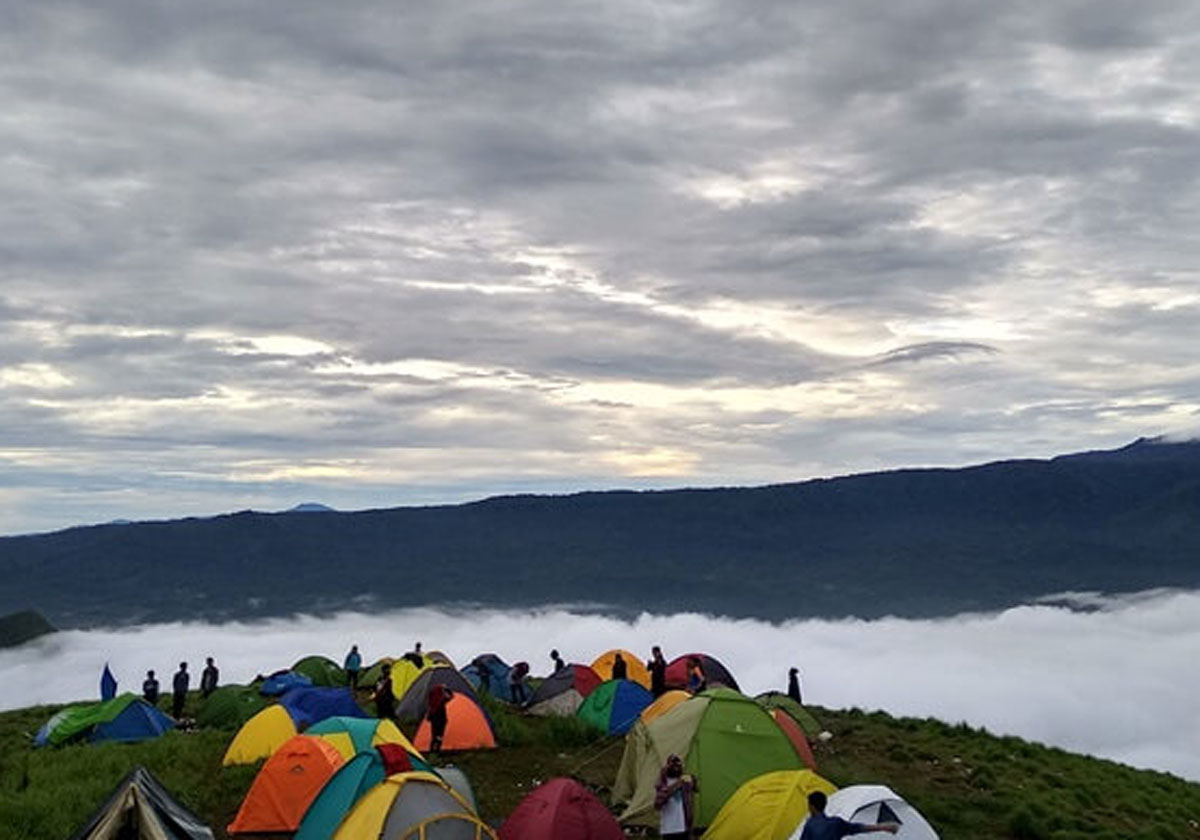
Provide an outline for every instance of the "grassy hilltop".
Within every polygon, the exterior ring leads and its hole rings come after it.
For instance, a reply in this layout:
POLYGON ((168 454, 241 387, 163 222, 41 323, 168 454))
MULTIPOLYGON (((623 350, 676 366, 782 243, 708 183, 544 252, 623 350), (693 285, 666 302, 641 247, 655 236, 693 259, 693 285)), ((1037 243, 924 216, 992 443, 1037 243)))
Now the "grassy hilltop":
MULTIPOLYGON (((1200 786, 1163 773, 1137 770, 965 726, 926 720, 893 718, 885 714, 811 708, 834 738, 813 744, 822 775, 837 785, 883 782, 897 790, 925 814, 945 840, 1069 840, 1077 838, 1116 840, 1200 839, 1200 786)), ((157 740, 135 745, 78 745, 55 749, 32 749, 29 736, 58 708, 40 707, 0 714, 0 836, 7 840, 64 840, 72 835, 134 764, 145 764, 177 798, 207 821, 220 839, 256 773, 257 767, 222 768, 219 763, 233 731, 173 732, 157 740)), ((596 735, 573 720, 529 718, 490 703, 501 747, 495 751, 452 755, 438 763, 454 762, 470 776, 483 817, 496 825, 532 787, 556 775, 575 775, 595 788, 605 800, 621 757, 622 739, 596 735)))

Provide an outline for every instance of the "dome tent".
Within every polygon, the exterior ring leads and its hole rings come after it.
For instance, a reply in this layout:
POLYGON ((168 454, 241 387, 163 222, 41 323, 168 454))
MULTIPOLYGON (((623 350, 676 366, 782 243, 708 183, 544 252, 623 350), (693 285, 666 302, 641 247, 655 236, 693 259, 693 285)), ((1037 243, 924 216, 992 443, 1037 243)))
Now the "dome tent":
POLYGON ((488 653, 475 657, 470 664, 461 669, 461 673, 477 691, 483 692, 506 702, 513 702, 508 679, 512 667, 503 661, 498 655, 488 653))
POLYGON ((603 680, 590 666, 578 664, 570 664, 543 680, 534 692, 526 708, 527 713, 537 716, 557 716, 568 717, 574 715, 583 701, 603 680))
POLYGON ((334 747, 320 737, 298 734, 280 746, 263 765, 250 787, 233 821, 227 828, 228 834, 296 832, 306 811, 324 786, 344 763, 342 756, 334 747))
POLYGON ((311 655, 301 659, 292 666, 291 671, 308 678, 313 686, 324 687, 340 687, 348 685, 348 679, 345 671, 333 660, 321 655, 311 655))
POLYGON ((331 717, 367 717, 354 701, 349 689, 319 688, 296 688, 283 696, 278 704, 268 706, 248 720, 236 733, 223 758, 223 765, 250 763, 269 756, 287 740, 314 724, 331 717))
POLYGON ((543 783, 523 799, 504 822, 499 832, 499 840, 623 840, 625 835, 619 824, 604 805, 588 790, 574 779, 556 778, 543 783))
POLYGON ((746 781, 769 771, 803 769, 803 763, 792 743, 767 712, 753 700, 729 689, 717 688, 700 693, 647 724, 639 720, 627 736, 625 749, 613 790, 613 801, 626 804, 620 818, 623 823, 652 826, 658 821, 654 806, 654 786, 669 754, 682 756, 686 772, 696 777, 699 784, 695 802, 696 827, 707 827, 726 800, 746 781))
POLYGON ((197 725, 208 728, 238 728, 260 711, 270 702, 254 687, 231 684, 217 688, 204 702, 196 717, 197 725))
POLYGON ((641 659, 631 652, 623 649, 611 649, 597 657, 591 664, 591 668, 604 680, 613 679, 613 667, 617 655, 620 654, 626 665, 626 678, 640 684, 647 689, 651 689, 651 678, 650 673, 641 659))
MULTIPOLYGON (((888 787, 880 785, 855 785, 841 789, 830 795, 825 811, 827 815, 840 817, 849 821, 869 824, 888 823, 899 823, 900 827, 897 834, 887 836, 907 840, 938 840, 938 835, 921 813, 888 787)), ((790 838, 798 840, 804 826, 802 820, 790 838)))
POLYGON ((837 789, 833 784, 809 770, 771 772, 753 778, 741 785, 720 810, 704 834, 705 840, 788 840, 798 822, 803 821, 808 813, 807 795, 816 790, 830 795, 837 789))
MULTIPOLYGON (((455 694, 449 701, 446 708, 447 716, 447 726, 440 751, 459 751, 481 749, 493 749, 497 746, 492 722, 484 709, 471 697, 465 694, 455 694)), ((414 744, 423 754, 431 749, 432 734, 430 722, 426 718, 421 723, 413 739, 414 744)))
POLYGON ((372 718, 359 718, 340 716, 333 716, 318 722, 305 730, 305 734, 321 737, 328 741, 348 760, 360 753, 365 752, 384 744, 395 744, 419 757, 419 753, 409 740, 391 720, 372 718))
POLYGON ((496 840, 496 835, 444 781, 431 773, 411 772, 392 775, 366 793, 340 823, 332 840, 360 840, 367 837, 383 840, 424 840, 428 838, 446 837, 460 840, 496 840))
POLYGON ((668 663, 665 676, 665 683, 668 688, 687 689, 687 669, 688 660, 694 657, 699 660, 701 668, 704 674, 707 687, 723 686, 735 690, 740 690, 736 681, 727 668, 717 659, 707 654, 701 653, 690 653, 675 658, 668 663))
POLYGON ((84 740, 93 742, 104 741, 135 742, 158 737, 175 726, 174 720, 132 693, 126 693, 108 701, 68 707, 51 717, 36 734, 34 740, 34 746, 59 746, 70 742, 84 740))
POLYGON ((456 694, 461 693, 477 700, 475 689, 465 677, 452 667, 437 665, 421 672, 409 686, 404 696, 398 699, 395 715, 400 722, 420 721, 426 715, 428 706, 428 696, 430 688, 436 684, 444 685, 456 694))
POLYGON ((641 712, 653 702, 653 695, 638 683, 628 680, 609 680, 597 687, 582 703, 575 714, 579 719, 610 735, 626 733, 640 717, 641 712))

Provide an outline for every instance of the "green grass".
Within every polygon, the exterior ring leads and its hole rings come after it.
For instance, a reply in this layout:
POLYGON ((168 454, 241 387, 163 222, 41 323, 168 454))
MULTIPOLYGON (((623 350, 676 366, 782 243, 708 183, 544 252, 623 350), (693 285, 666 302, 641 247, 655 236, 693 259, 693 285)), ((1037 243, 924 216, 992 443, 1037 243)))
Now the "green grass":
MULTIPOLYGON (((965 726, 930 720, 896 719, 884 714, 813 709, 834 738, 813 745, 822 774, 838 785, 872 782, 890 785, 919 808, 947 840, 1072 840, 1079 838, 1122 840, 1200 840, 1200 786, 1165 774, 1133 769, 965 726)), ((220 759, 233 732, 216 730, 171 733, 155 741, 132 745, 78 745, 55 749, 33 749, 28 738, 56 710, 55 706, 0 713, 0 835, 6 840, 60 840, 70 836, 104 800, 121 777, 137 763, 145 764, 181 802, 205 818, 220 838, 257 771, 254 767, 221 768, 220 759)), ((472 781, 482 815, 495 825, 539 782, 560 775, 575 775, 606 798, 620 761, 623 740, 599 734, 571 719, 540 719, 515 714, 499 704, 489 703, 501 744, 500 750, 439 756, 436 763, 454 762, 472 781)))

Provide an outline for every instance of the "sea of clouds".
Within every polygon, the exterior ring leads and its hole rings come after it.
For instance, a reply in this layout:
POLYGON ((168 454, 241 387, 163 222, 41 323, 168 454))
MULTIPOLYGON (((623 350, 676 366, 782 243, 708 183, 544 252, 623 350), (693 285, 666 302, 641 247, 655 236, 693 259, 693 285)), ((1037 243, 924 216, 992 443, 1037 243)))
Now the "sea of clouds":
POLYGON ((0 651, 0 710, 97 697, 100 672, 107 662, 125 689, 138 691, 145 671, 154 667, 165 686, 181 659, 197 674, 205 656, 215 656, 224 682, 244 682, 317 652, 340 662, 351 643, 358 643, 366 661, 401 654, 420 639, 426 650, 441 649, 461 666, 481 652, 496 652, 508 661, 529 660, 535 675, 549 670, 548 650, 556 646, 568 660, 586 662, 607 649, 622 646, 647 657, 651 644, 660 644, 669 657, 691 651, 709 652, 727 665, 748 694, 785 686, 788 666, 801 668, 805 700, 826 707, 881 709, 894 715, 928 717, 969 724, 1200 781, 1200 668, 1200 592, 1157 591, 1119 599, 1088 598, 936 620, 808 620, 777 623, 694 614, 644 615, 628 620, 563 607, 529 611, 420 609, 283 618, 251 623, 177 623, 59 633, 16 649, 0 651))

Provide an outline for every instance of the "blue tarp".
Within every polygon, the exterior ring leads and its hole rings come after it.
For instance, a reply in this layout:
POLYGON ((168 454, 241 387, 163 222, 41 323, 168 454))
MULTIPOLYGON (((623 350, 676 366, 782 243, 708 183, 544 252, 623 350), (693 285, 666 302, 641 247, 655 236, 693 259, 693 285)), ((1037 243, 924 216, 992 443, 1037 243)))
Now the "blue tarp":
POLYGON ((262 684, 259 690, 263 696, 278 696, 297 688, 312 686, 312 681, 307 677, 291 671, 284 671, 270 676, 262 684))
POLYGON ((302 731, 312 724, 333 716, 342 716, 359 718, 368 717, 357 705, 349 688, 300 687, 290 690, 280 698, 280 702, 285 708, 293 720, 298 730, 302 731))
POLYGON ((100 693, 102 701, 112 700, 116 697, 118 684, 107 663, 105 664, 100 683, 100 693))
POLYGON ((461 669, 461 673, 477 691, 488 694, 506 702, 513 702, 508 679, 511 669, 504 661, 494 654, 484 654, 477 657, 468 665, 461 669))

